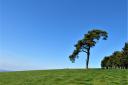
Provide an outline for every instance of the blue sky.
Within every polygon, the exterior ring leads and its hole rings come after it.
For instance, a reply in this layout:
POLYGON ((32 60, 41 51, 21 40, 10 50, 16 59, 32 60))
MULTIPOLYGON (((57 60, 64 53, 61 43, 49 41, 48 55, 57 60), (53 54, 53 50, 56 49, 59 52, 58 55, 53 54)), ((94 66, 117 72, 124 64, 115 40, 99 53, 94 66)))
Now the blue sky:
POLYGON ((121 50, 127 40, 128 42, 127 35, 127 4, 126 0, 0 0, 0 69, 11 70, 23 70, 46 69, 50 69, 73 68, 85 68, 85 64, 86 54, 81 52, 78 58, 75 63, 71 63, 68 57, 74 49, 74 45, 78 40, 83 38, 83 35, 93 28, 95 28, 107 31, 109 34, 108 40, 104 41, 100 40, 95 47, 91 48, 91 53, 89 67, 94 68, 100 67, 100 62, 104 56, 109 55, 114 51, 121 50))

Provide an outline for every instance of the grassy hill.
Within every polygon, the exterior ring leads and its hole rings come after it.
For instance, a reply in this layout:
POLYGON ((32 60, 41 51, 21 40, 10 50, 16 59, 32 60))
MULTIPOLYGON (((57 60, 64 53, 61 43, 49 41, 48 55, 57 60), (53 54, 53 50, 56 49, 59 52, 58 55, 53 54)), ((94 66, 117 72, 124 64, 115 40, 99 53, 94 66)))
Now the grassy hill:
POLYGON ((0 72, 0 85, 128 85, 128 70, 113 69, 109 70, 95 69, 86 70, 82 69, 65 69, 61 70, 45 70, 31 71, 27 71, 11 72, 0 72))

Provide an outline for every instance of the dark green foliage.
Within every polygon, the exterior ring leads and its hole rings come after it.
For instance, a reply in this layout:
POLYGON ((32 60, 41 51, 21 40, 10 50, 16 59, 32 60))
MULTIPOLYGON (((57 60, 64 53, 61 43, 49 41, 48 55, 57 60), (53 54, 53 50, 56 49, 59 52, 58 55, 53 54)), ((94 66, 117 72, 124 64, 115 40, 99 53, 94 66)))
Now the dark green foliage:
POLYGON ((123 68, 128 69, 128 43, 125 43, 125 45, 122 51, 116 51, 110 56, 104 58, 101 62, 101 67, 104 68, 108 68, 106 69, 111 68, 120 68, 125 69, 123 68))
POLYGON ((92 30, 87 32, 89 33, 85 34, 83 39, 79 40, 75 46, 75 50, 73 52, 69 57, 72 62, 75 62, 75 59, 78 58, 78 54, 81 52, 85 52, 87 55, 86 68, 88 68, 89 59, 90 53, 90 48, 96 45, 97 41, 101 38, 104 40, 106 40, 108 36, 107 32, 101 30, 95 29, 92 30))

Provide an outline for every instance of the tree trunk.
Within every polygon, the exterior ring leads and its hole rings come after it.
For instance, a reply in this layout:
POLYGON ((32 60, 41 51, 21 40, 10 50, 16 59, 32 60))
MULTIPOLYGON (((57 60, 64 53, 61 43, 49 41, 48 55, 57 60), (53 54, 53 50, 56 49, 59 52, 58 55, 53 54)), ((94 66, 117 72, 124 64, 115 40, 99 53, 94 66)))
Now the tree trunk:
POLYGON ((88 69, 89 60, 90 54, 90 46, 87 50, 87 54, 86 65, 86 69, 88 69))

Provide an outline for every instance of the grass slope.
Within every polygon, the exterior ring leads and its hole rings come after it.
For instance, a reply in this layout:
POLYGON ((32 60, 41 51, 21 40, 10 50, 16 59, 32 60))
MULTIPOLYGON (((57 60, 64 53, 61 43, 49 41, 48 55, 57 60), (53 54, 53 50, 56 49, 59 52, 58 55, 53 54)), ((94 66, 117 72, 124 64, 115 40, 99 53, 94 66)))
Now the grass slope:
POLYGON ((29 71, 13 72, 0 72, 0 85, 128 85, 128 70, 120 70, 114 69, 110 70, 94 69, 87 70, 81 69, 76 69, 68 70, 70 69, 66 69, 62 70, 46 70, 40 71, 42 70, 36 71, 29 71))

